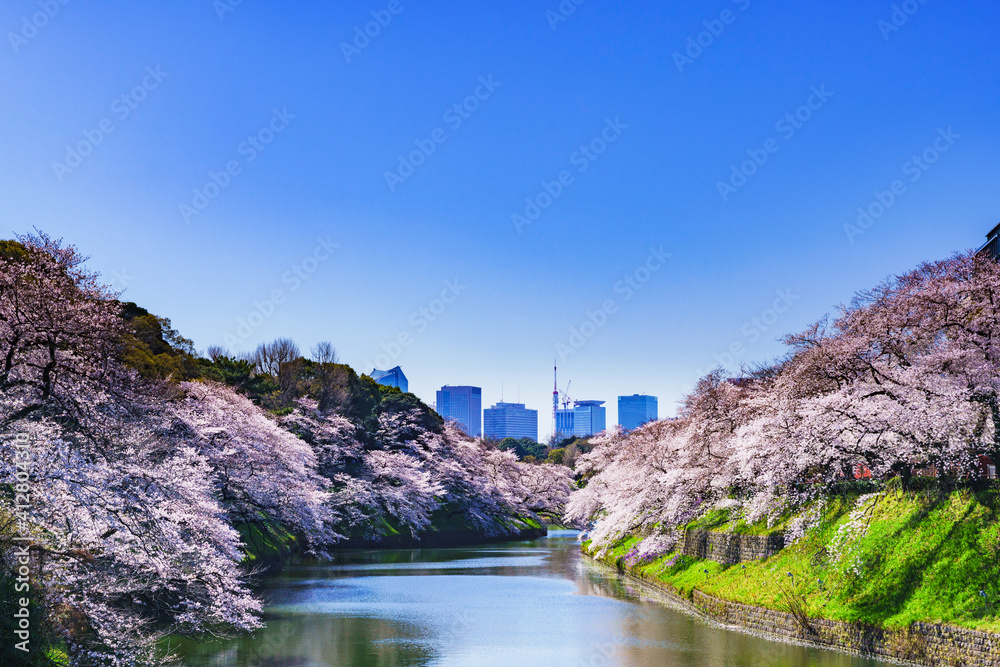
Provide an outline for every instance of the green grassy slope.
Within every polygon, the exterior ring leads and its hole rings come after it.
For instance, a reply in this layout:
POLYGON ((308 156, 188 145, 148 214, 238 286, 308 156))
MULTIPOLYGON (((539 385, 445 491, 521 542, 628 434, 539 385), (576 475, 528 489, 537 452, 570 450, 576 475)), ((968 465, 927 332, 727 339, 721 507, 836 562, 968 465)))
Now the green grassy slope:
MULTIPOLYGON (((1000 504, 997 491, 974 492, 965 490, 943 495, 912 494, 890 491, 880 496, 867 515, 849 529, 845 528, 858 495, 841 496, 828 499, 819 525, 769 560, 731 566, 668 554, 651 562, 627 568, 637 575, 665 584, 687 596, 694 589, 732 601, 787 611, 798 609, 813 617, 898 628, 916 621, 937 622, 1000 633, 1000 526, 997 521, 1000 504)), ((639 541, 630 537, 605 554, 603 560, 626 569, 625 556, 639 541)), ((717 526, 726 523, 716 516, 717 526)))

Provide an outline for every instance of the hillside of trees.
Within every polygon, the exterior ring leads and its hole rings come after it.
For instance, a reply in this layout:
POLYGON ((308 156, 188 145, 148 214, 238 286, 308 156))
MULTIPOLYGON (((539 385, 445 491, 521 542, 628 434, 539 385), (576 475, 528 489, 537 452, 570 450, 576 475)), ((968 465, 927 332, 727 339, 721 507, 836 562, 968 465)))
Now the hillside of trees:
MULTIPOLYGON (((306 359, 292 341, 282 338, 238 359, 217 347, 202 355, 164 318, 125 302, 89 271, 77 249, 40 233, 0 242, 0 590, 6 610, 22 598, 29 600, 33 664, 126 665, 155 664, 162 660, 156 639, 166 633, 218 636, 249 631, 260 626, 261 601, 252 593, 251 578, 266 566, 297 554, 322 557, 345 544, 377 544, 391 538, 428 539, 442 527, 485 538, 515 535, 523 528, 560 515, 570 490, 571 472, 564 466, 528 463, 483 441, 466 437, 412 395, 379 385, 337 361, 332 344, 319 344, 306 359), (27 590, 17 576, 25 566, 31 572, 27 590)), ((0 625, 6 637, 14 637, 16 619, 5 613, 0 625)), ((0 662, 13 664, 13 646, 0 648, 0 662)))

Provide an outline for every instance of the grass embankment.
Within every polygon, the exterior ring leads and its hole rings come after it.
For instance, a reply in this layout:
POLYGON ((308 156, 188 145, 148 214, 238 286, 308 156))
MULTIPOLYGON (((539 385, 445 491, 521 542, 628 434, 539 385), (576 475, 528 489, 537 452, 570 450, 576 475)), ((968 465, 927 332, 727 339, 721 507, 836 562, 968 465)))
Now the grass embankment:
MULTIPOLYGON (((827 498, 820 523, 795 542, 767 560, 733 566, 667 554, 648 563, 625 564, 626 555, 640 542, 636 537, 624 540, 606 552, 602 560, 669 587, 686 597, 696 589, 721 599, 784 611, 803 612, 808 616, 899 629, 919 620, 1000 633, 1000 526, 997 522, 1000 503, 997 491, 974 492, 967 490, 935 495, 889 491, 877 498, 863 518, 856 512, 852 527, 845 527, 858 501, 858 494, 827 498)), ((725 516, 717 514, 694 523, 690 527, 738 527, 738 522, 728 523, 725 516)), ((760 526, 744 526, 741 532, 759 533, 760 526)))

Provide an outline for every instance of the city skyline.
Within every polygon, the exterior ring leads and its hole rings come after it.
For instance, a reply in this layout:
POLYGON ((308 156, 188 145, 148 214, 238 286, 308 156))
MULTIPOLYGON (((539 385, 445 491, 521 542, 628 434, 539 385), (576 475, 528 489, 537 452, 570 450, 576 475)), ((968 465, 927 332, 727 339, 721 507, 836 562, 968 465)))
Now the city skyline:
MULTIPOLYGON (((473 390, 480 404, 479 414, 481 427, 478 434, 487 437, 491 437, 488 431, 486 411, 504 406, 519 407, 535 413, 534 418, 536 435, 532 438, 539 442, 547 441, 550 436, 544 438, 538 437, 540 416, 544 411, 532 408, 526 408, 527 403, 506 401, 502 400, 503 388, 501 388, 501 400, 496 401, 491 408, 484 407, 490 403, 482 398, 483 387, 468 385, 444 385, 436 392, 434 401, 429 401, 419 396, 426 404, 432 406, 444 419, 454 419, 462 424, 467 433, 470 432, 468 415, 469 411, 465 396, 466 390, 473 390), (450 392, 461 393, 461 403, 457 407, 450 396, 450 392), (444 399, 445 394, 450 398, 444 399)), ((589 400, 573 400, 574 407, 598 403, 605 416, 602 422, 606 425, 621 424, 620 414, 614 420, 607 418, 608 408, 603 404, 609 401, 589 400)), ((653 411, 655 414, 658 397, 645 394, 635 394, 631 396, 619 396, 617 403, 613 403, 620 412, 621 399, 626 398, 639 397, 652 400, 653 411)), ((400 386, 384 380, 389 375, 382 375, 378 378, 374 378, 378 383, 400 386)), ((405 383, 407 379, 400 367, 394 367, 391 371, 398 371, 405 383)), ((386 370, 379 373, 387 374, 386 370)), ((573 413, 573 407, 568 410, 573 413)), ((529 437, 519 435, 515 437, 529 437)))

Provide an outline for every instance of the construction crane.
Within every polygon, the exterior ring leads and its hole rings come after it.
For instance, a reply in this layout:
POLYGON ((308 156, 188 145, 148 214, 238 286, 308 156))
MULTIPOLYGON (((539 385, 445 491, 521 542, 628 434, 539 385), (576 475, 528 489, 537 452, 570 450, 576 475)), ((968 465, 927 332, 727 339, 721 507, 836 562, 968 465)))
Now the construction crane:
POLYGON ((559 409, 560 399, 560 395, 562 398, 562 406, 564 410, 568 410, 572 400, 568 393, 571 385, 571 379, 567 385, 565 391, 560 391, 558 385, 557 364, 554 364, 553 406, 552 423, 552 434, 553 442, 559 434, 557 414, 559 409))
POLYGON ((566 390, 561 392, 562 398, 562 405, 564 410, 568 409, 573 400, 568 394, 570 386, 572 381, 570 380, 567 385, 566 390))

